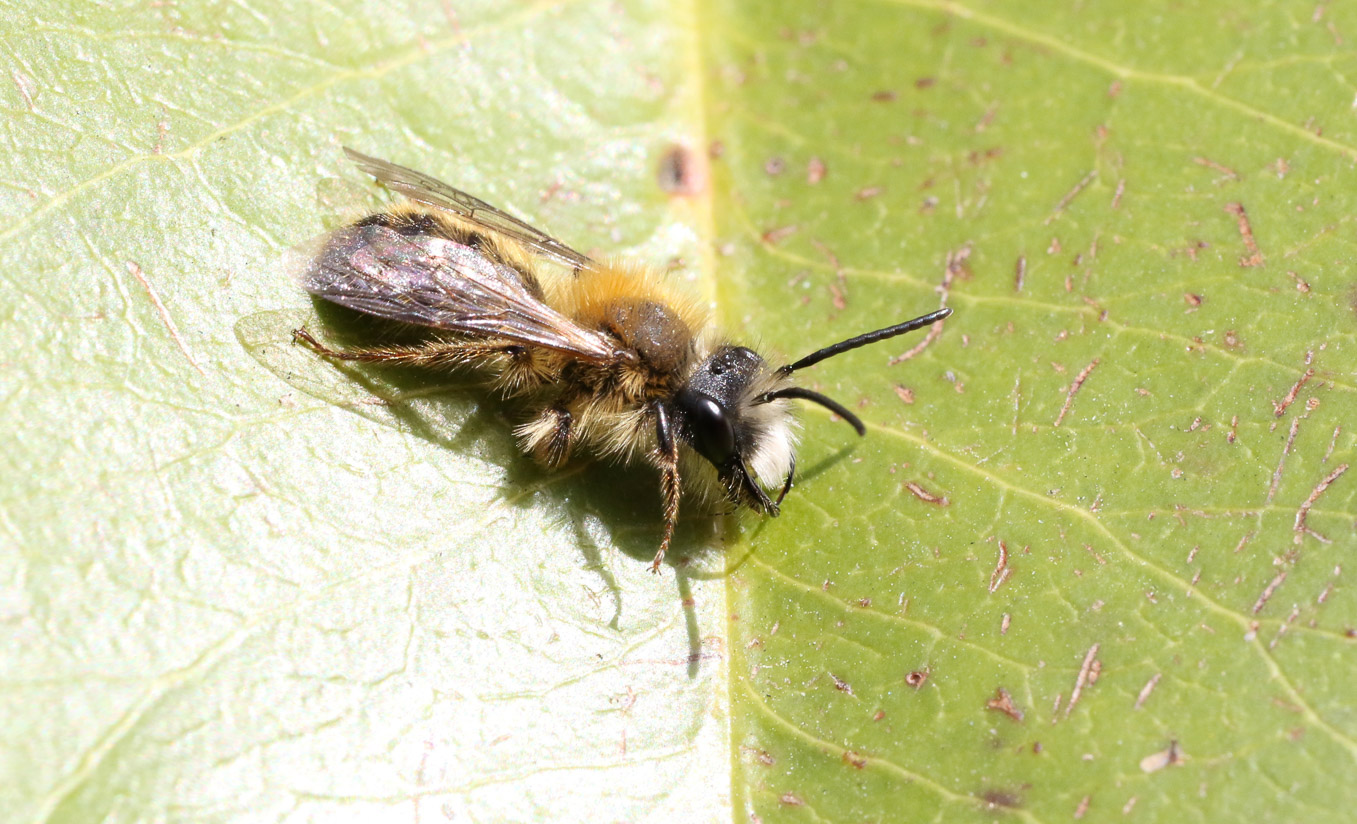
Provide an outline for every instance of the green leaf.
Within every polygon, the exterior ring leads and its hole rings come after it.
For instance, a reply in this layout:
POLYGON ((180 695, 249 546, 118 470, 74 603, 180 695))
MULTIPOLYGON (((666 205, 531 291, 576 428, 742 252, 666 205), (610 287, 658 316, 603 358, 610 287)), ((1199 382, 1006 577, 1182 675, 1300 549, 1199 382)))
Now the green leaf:
POLYGON ((1354 147, 1351 17, 1298 6, 1250 15, 1166 6, 886 3, 825 8, 768 3, 725 6, 734 35, 717 49, 712 129, 722 140, 718 232, 734 249, 721 266, 750 273, 724 293, 727 303, 778 307, 754 320, 772 343, 788 351, 946 303, 957 311, 940 335, 908 362, 889 362, 919 341, 864 350, 817 367, 810 377, 870 420, 869 439, 842 454, 848 431, 811 413, 801 459, 813 469, 782 517, 751 538, 752 554, 730 580, 736 811, 765 820, 1179 820, 1347 820, 1357 734, 1352 695, 1357 598, 1348 579, 1357 533, 1353 277, 1351 273, 1354 147))
MULTIPOLYGON (((339 371, 289 343, 290 329, 319 321, 288 270, 287 255, 342 215, 386 199, 341 154, 344 144, 427 169, 580 243, 653 261, 696 258, 691 220, 655 184, 655 163, 692 120, 692 94, 667 56, 686 47, 655 5, 349 3, 260 7, 236 4, 28 5, 7 14, 12 68, 5 164, 5 430, 3 544, 0 817, 3 821, 400 819, 585 820, 603 803, 620 819, 728 816, 728 763, 721 583, 646 571, 660 535, 654 475, 584 467, 549 477, 518 457, 502 410, 445 376, 339 371)), ((683 535, 692 544, 711 526, 695 522, 683 535)))
POLYGON ((1352 698, 1357 597, 1348 581, 1357 531, 1352 213, 1355 12, 1342 6, 980 3, 343 3, 315 6, 21 4, 2 17, 11 59, 0 259, 6 279, 0 525, 0 817, 7 821, 196 820, 1062 820, 1346 820, 1357 741, 1352 698), (714 303, 726 327, 780 359, 947 304, 956 311, 940 330, 841 355, 801 375, 868 421, 865 441, 815 406, 805 409, 798 484, 777 520, 689 518, 680 537, 691 563, 646 573, 660 530, 653 472, 581 464, 550 476, 516 454, 510 408, 443 374, 331 367, 289 342, 298 324, 358 343, 373 330, 317 311, 290 279, 288 255, 337 221, 387 200, 343 159, 341 144, 417 167, 511 209, 577 246, 656 264, 714 303), (696 195, 667 194, 656 177, 673 146, 687 147, 696 195))

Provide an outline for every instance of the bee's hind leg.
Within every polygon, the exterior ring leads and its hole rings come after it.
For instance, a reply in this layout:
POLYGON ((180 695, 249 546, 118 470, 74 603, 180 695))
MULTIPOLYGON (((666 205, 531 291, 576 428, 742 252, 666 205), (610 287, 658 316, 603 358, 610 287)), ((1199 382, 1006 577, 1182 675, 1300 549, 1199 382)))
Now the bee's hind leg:
POLYGON ((304 327, 293 331, 293 343, 302 343, 321 356, 335 360, 417 366, 436 366, 463 363, 483 353, 485 345, 461 341, 435 340, 412 346, 394 346, 347 350, 332 349, 319 341, 304 327))

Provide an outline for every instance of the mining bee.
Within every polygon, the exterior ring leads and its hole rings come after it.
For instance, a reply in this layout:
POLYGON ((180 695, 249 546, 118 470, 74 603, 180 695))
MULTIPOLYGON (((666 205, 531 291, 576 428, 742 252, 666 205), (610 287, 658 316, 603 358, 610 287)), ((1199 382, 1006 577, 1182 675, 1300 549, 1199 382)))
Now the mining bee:
POLYGON ((435 337, 421 344, 340 351, 326 347, 303 328, 293 335, 323 356, 339 360, 438 367, 470 366, 485 372, 504 395, 522 398, 528 415, 514 430, 522 450, 550 468, 562 465, 577 449, 624 461, 641 456, 658 470, 663 501, 663 534, 650 570, 657 573, 673 536, 683 490, 776 517, 795 475, 795 424, 790 401, 802 400, 824 406, 864 435, 862 420, 841 404, 793 381, 794 373, 833 356, 939 322, 952 312, 945 308, 828 346, 786 365, 773 367, 758 353, 711 330, 705 312, 648 268, 612 261, 596 261, 499 209, 422 173, 345 149, 356 166, 408 200, 331 233, 302 274, 303 287, 312 295, 362 313, 437 330, 435 337), (557 264, 566 271, 551 271, 544 264, 557 264))

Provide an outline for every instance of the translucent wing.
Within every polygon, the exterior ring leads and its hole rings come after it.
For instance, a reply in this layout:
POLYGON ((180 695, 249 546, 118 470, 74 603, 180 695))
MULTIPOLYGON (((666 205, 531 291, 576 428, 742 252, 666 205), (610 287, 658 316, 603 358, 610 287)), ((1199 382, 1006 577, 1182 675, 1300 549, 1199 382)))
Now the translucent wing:
POLYGON ((355 225, 334 232, 303 273, 303 286, 309 293, 351 309, 391 320, 441 329, 477 338, 503 340, 550 349, 593 362, 610 363, 627 357, 605 334, 582 327, 536 298, 515 269, 492 261, 471 248, 434 235, 405 235, 381 225, 355 225))
POLYGON ((475 197, 420 172, 363 154, 347 147, 343 150, 355 164, 389 188, 421 203, 448 210, 472 223, 519 242, 538 255, 575 269, 592 270, 597 265, 593 260, 517 218, 506 213, 475 197))

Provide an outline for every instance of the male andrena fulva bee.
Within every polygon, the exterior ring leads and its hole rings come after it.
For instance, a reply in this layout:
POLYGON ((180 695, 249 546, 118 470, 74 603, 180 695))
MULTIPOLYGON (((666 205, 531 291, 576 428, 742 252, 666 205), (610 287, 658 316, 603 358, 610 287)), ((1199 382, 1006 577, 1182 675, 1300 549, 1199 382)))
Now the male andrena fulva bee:
POLYGON ((657 573, 672 540, 683 489, 776 517, 795 476, 795 425, 790 400, 811 401, 832 411, 864 435, 861 419, 838 402, 793 382, 795 372, 838 354, 933 324, 952 313, 946 307, 898 324, 843 340, 783 366, 772 367, 759 354, 712 331, 699 305, 674 291, 654 271, 625 263, 596 261, 499 209, 424 174, 346 149, 358 167, 409 200, 332 232, 302 275, 303 287, 313 295, 361 313, 438 330, 425 344, 340 351, 326 347, 303 328, 293 334, 321 355, 338 360, 441 367, 470 366, 485 371, 503 394, 522 398, 530 415, 514 430, 523 450, 548 467, 560 466, 577 448, 624 460, 642 456, 659 471, 664 513, 663 534, 650 570, 657 573), (543 262, 561 265, 570 272, 549 272, 543 262))

